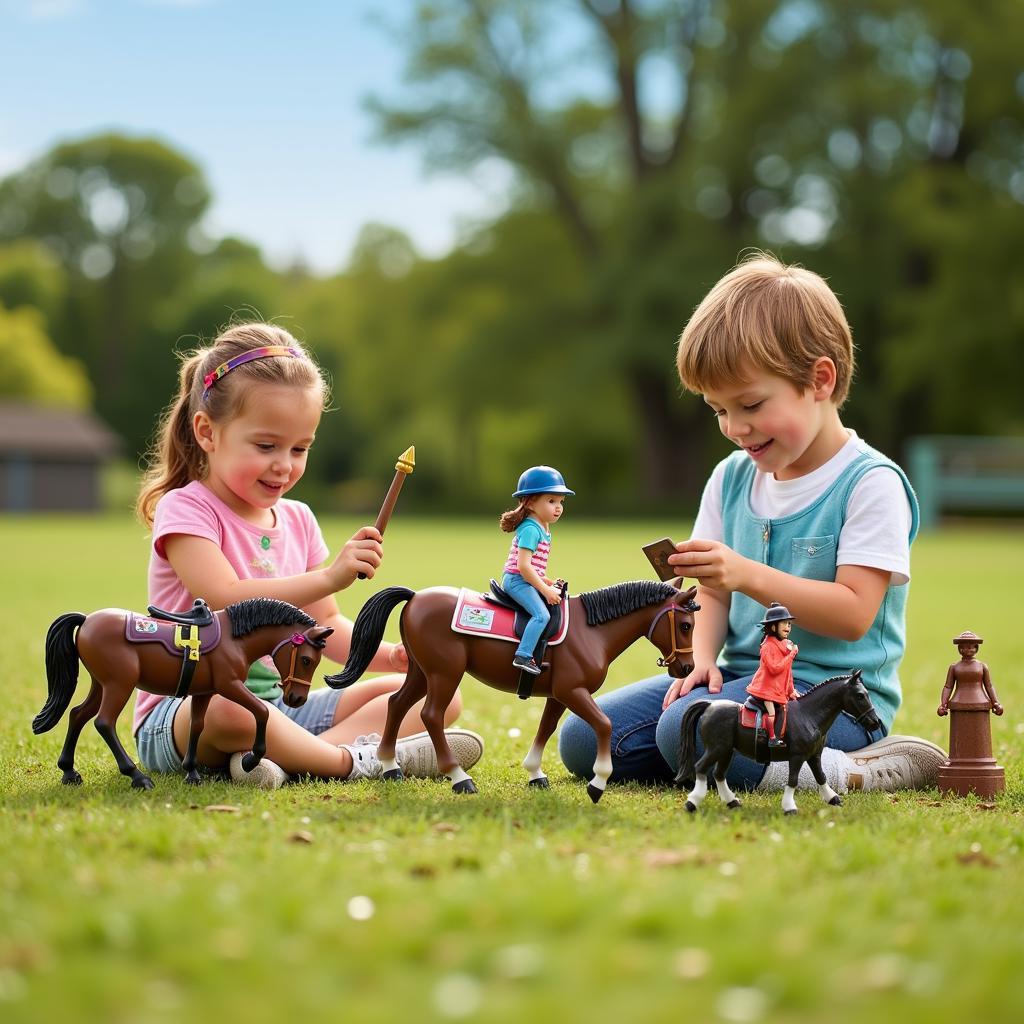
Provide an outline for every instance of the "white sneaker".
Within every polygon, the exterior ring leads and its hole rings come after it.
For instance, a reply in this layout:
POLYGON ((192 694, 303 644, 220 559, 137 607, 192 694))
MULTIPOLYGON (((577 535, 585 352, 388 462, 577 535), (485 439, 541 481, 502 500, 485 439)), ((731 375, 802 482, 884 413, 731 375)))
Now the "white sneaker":
MULTIPOLYGON (((396 759, 404 776, 416 778, 437 778, 441 776, 438 766, 434 747, 428 733, 422 732, 399 740, 396 744, 396 759)), ((484 746, 482 737, 469 730, 458 728, 445 729, 446 738, 458 765, 464 770, 468 770, 479 761, 483 754, 484 746)))
POLYGON ((347 777, 348 781, 357 781, 363 779, 379 779, 383 770, 377 754, 377 748, 380 738, 379 734, 359 735, 353 744, 340 744, 342 748, 348 750, 352 759, 352 769, 347 777))
MULTIPOLYGON (((443 774, 439 770, 433 744, 427 731, 397 740, 395 758, 404 776, 415 778, 439 778, 443 774)), ((382 773, 377 751, 381 738, 379 733, 358 736, 352 745, 342 744, 353 756, 353 771, 348 778, 378 778, 382 773)), ((453 728, 445 731, 446 738, 459 766, 465 771, 476 764, 483 754, 484 745, 482 737, 469 730, 453 728)))
POLYGON ((281 788, 289 779, 289 775, 276 763, 264 757, 252 771, 247 773, 242 766, 243 751, 232 755, 229 763, 230 777, 237 784, 252 786, 267 790, 275 790, 281 788))
POLYGON ((914 736, 893 735, 847 755, 852 763, 848 778, 848 789, 854 790, 890 792, 905 789, 927 789, 936 785, 939 766, 948 758, 944 750, 930 742, 914 736))

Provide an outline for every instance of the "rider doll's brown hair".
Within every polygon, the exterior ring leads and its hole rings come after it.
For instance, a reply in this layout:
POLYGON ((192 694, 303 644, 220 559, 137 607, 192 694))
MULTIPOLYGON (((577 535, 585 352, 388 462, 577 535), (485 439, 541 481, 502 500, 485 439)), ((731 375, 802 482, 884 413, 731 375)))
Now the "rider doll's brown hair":
POLYGON ((512 533, 523 523, 531 511, 529 501, 538 495, 530 495, 521 498, 518 505, 513 509, 505 511, 499 518, 500 527, 502 531, 512 533))
POLYGON ((163 495, 207 476, 206 458, 193 432, 193 416, 202 408, 215 423, 224 423, 241 414, 252 386, 258 384, 284 384, 318 391, 325 406, 328 399, 328 388, 320 370, 293 336, 286 330, 276 325, 255 322, 232 325, 223 330, 209 347, 185 353, 181 358, 178 393, 161 416, 155 440, 147 456, 148 467, 143 478, 136 506, 137 515, 145 525, 152 526, 156 504, 163 495), (246 351, 272 345, 279 345, 295 348, 304 353, 304 358, 284 357, 258 358, 236 367, 219 379, 207 391, 203 379, 222 364, 246 351))
POLYGON ((756 252, 718 281, 698 306, 680 336, 677 353, 677 370, 684 388, 700 395, 716 387, 741 384, 751 369, 765 371, 788 380, 801 392, 813 385, 813 365, 819 358, 829 357, 837 369, 832 401, 840 408, 846 399, 854 369, 854 353, 851 331, 840 302, 822 277, 796 265, 786 265, 770 254, 756 252))

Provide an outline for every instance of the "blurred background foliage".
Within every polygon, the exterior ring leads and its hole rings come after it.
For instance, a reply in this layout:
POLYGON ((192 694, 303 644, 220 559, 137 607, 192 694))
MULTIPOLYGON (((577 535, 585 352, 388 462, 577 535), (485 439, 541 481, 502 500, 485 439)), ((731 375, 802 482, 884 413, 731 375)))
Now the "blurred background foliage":
POLYGON ((212 197, 202 169, 163 141, 112 134, 67 141, 0 182, 0 395, 93 408, 140 454, 176 382, 176 357, 234 317, 276 319, 308 343, 332 376, 334 409, 324 421, 301 496, 344 511, 374 509, 396 455, 413 441, 418 449, 417 485, 402 500, 423 509, 499 511, 522 467, 541 461, 557 464, 580 492, 579 512, 693 511, 709 466, 727 450, 701 400, 680 394, 673 363, 675 338, 705 291, 750 248, 765 248, 826 275, 845 305, 859 350, 859 373, 845 414, 848 424, 896 458, 912 433, 1022 433, 1024 356, 1024 7, 1013 0, 991 0, 979 8, 947 0, 558 0, 432 0, 410 5, 404 19, 387 27, 406 56, 406 83, 395 95, 368 97, 382 144, 416 145, 427 165, 472 175, 498 164, 514 173, 504 209, 489 223, 471 225, 444 258, 424 259, 398 227, 368 223, 343 270, 322 278, 300 265, 274 271, 245 239, 207 237, 202 222, 212 197))

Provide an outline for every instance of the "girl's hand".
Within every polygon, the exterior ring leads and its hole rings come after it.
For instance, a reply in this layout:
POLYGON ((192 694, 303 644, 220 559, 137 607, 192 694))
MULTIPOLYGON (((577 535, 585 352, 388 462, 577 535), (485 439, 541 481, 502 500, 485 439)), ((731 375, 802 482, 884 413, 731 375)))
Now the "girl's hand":
POLYGON ((683 679, 673 679, 663 701, 663 710, 667 709, 675 700, 690 693, 695 687, 706 685, 710 693, 717 693, 722 689, 723 679, 721 672, 715 663, 705 665, 695 665, 692 671, 683 679))
POLYGON ((721 542, 694 539, 676 544, 676 554, 668 556, 668 563, 680 577, 696 578, 702 586, 728 592, 740 590, 748 560, 721 542))
POLYGON ((561 600, 561 591, 553 585, 546 584, 541 592, 542 595, 550 605, 558 605, 561 600))
POLYGON ((388 653, 388 662, 390 667, 397 672, 406 673, 409 667, 409 660, 407 652, 403 644, 394 644, 388 653))
POLYGON ((358 573, 364 573, 368 579, 373 577, 383 558, 380 532, 373 527, 366 526, 360 529, 343 547, 329 568, 335 591, 347 588, 357 577, 358 573))

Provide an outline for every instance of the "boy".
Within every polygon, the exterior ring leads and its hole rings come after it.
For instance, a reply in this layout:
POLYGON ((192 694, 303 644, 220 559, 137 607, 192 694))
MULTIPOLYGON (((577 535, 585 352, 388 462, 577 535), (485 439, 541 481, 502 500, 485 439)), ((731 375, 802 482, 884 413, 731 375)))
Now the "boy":
MULTIPOLYGON (((724 434, 740 448, 717 466, 706 485, 692 535, 668 560, 678 575, 697 579, 702 610, 694 636, 694 671, 682 681, 659 676, 620 689, 598 701, 613 722, 613 779, 670 780, 678 767, 679 727, 685 706, 708 692, 741 702, 759 663, 760 622, 766 605, 780 601, 799 624, 792 633, 801 655, 792 670, 800 693, 828 677, 859 668, 887 733, 901 700, 897 671, 905 646, 905 614, 910 546, 918 527, 917 502, 903 470, 843 426, 840 416, 854 368, 852 336, 839 300, 820 276, 757 253, 720 280, 695 310, 678 343, 677 368, 684 387, 704 398, 724 434)), ((944 752, 929 742, 911 737, 888 737, 875 744, 860 725, 842 715, 829 733, 823 763, 833 788, 894 789, 933 786, 944 752)), ((569 718, 559 740, 565 765, 584 778, 593 762, 593 743, 577 718, 569 718)), ((784 762, 765 767, 737 755, 729 772, 729 786, 780 788, 789 768, 784 762)))

